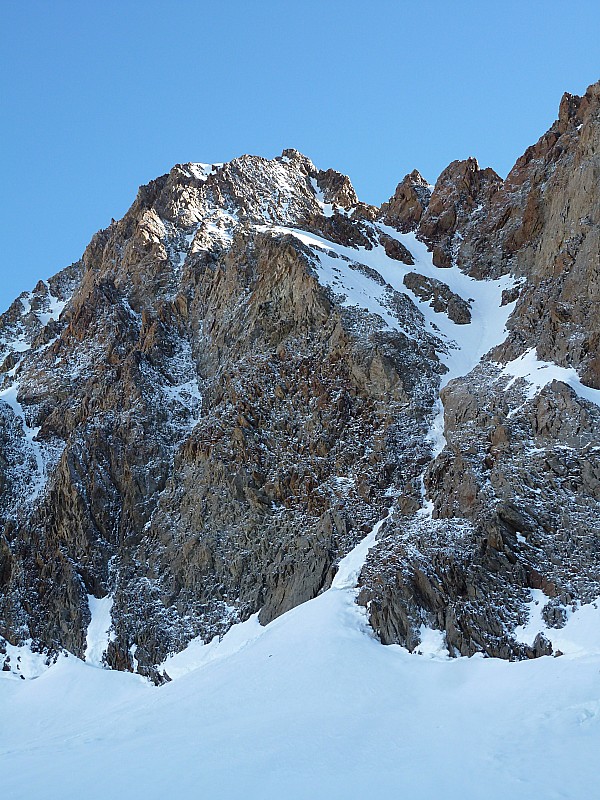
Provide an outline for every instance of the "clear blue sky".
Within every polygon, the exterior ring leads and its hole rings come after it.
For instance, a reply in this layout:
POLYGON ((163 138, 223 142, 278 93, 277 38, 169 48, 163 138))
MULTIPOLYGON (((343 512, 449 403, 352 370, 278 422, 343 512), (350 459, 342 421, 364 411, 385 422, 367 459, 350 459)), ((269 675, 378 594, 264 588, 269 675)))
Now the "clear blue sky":
POLYGON ((388 197, 404 174, 416 167, 432 182, 449 161, 471 155, 505 175, 520 153, 554 121, 562 92, 581 93, 600 76, 600 3, 595 2, 421 2, 330 0, 204 2, 200 0, 76 0, 0 0, 0 87, 2 192, 0 198, 0 309, 4 309, 19 292, 78 258, 94 232, 125 212, 140 185, 185 161, 224 161, 246 152, 272 157, 291 145, 307 154, 323 169, 331 166, 349 174, 362 200, 378 204, 388 197))

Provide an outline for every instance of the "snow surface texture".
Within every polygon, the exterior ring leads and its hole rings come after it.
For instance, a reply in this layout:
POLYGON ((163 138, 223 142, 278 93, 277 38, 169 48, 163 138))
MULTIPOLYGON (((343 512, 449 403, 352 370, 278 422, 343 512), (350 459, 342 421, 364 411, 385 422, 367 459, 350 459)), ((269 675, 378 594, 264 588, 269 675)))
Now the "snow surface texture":
MULTIPOLYGON (((118 792, 131 798, 209 797, 213 800, 287 800, 398 797, 504 800, 536 797, 588 799, 597 778, 596 760, 600 735, 598 676, 600 665, 600 609, 592 603, 571 616, 563 630, 551 634, 566 655, 514 663, 481 657, 450 659, 439 654, 439 642, 424 631, 423 659, 396 645, 384 647, 373 637, 362 608, 356 605, 355 581, 369 549, 383 521, 342 561, 331 589, 261 628, 256 617, 232 628, 221 641, 204 646, 198 640, 164 664, 174 680, 158 689, 137 675, 94 668, 74 657, 62 657, 35 680, 19 681, 10 673, 0 673, 0 757, 2 796, 16 800, 46 797, 103 799, 118 792)), ((102 640, 109 600, 96 601, 91 626, 102 640)))

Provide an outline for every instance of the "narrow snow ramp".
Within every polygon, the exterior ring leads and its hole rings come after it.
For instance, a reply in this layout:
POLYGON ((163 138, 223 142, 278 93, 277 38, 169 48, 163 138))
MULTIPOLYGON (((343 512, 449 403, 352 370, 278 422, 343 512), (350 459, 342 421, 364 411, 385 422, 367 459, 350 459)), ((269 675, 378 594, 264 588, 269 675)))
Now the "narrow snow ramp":
POLYGON ((91 620, 88 627, 86 639, 85 661, 91 665, 99 667, 103 666, 103 656, 107 649, 110 638, 109 634, 112 622, 111 614, 113 603, 113 599, 110 595, 100 599, 96 598, 92 595, 88 595, 88 602, 91 616, 91 620))

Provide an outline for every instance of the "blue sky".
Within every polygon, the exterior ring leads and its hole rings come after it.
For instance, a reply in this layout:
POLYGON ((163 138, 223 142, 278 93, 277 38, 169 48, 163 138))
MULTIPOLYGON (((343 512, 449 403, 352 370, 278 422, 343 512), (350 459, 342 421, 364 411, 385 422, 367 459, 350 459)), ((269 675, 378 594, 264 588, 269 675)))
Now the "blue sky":
POLYGON ((449 161, 471 155, 505 175, 524 149, 553 123, 563 90, 579 94, 600 77, 600 5, 596 2, 406 2, 317 0, 232 2, 130 0, 19 2, 0 3, 0 81, 2 190, 0 197, 0 310, 18 294, 78 258, 94 232, 125 212, 140 185, 184 161, 224 161, 247 152, 273 157, 290 145, 306 153, 321 168, 334 167, 350 175, 361 199, 377 204, 388 198, 403 175, 416 167, 432 182, 449 161))

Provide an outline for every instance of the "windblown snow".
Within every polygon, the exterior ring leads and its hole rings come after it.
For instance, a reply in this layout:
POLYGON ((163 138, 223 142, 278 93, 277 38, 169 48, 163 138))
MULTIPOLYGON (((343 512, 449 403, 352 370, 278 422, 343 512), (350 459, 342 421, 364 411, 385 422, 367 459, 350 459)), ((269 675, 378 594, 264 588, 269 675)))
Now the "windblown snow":
POLYGON ((567 384, 581 398, 600 406, 600 390, 589 387, 582 383, 575 369, 562 367, 551 362, 539 360, 535 347, 527 351, 516 359, 506 364, 503 369, 501 375, 511 377, 505 388, 510 388, 518 379, 522 379, 526 385, 526 397, 531 400, 544 386, 555 380, 567 384))

